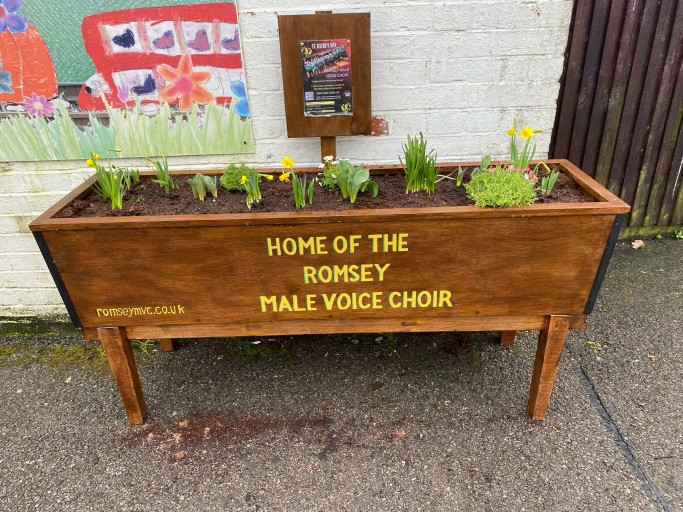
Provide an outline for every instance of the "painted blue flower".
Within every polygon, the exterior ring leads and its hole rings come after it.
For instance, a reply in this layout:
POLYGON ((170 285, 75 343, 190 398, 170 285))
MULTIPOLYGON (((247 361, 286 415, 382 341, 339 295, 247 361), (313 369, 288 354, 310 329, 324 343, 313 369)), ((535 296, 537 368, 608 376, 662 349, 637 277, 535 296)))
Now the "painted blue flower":
POLYGON ((11 73, 8 71, 2 71, 2 64, 0 61, 0 94, 6 93, 11 94, 14 92, 11 87, 12 83, 11 77, 11 73))
POLYGON ((8 27, 11 33, 21 33, 26 31, 28 27, 28 24, 26 20, 15 13, 22 6, 22 0, 0 0, 0 32, 4 32, 8 27))

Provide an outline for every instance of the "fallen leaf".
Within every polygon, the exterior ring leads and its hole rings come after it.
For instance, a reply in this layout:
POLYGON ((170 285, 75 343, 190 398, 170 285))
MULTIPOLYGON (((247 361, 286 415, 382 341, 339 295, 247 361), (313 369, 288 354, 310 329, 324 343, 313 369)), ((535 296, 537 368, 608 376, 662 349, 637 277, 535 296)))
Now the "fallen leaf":
POLYGON ((656 356, 654 355, 649 354, 647 357, 651 360, 654 361, 656 360, 656 356))
POLYGON ((639 249, 643 247, 644 247, 645 244, 643 240, 635 240, 631 242, 633 249, 639 249))

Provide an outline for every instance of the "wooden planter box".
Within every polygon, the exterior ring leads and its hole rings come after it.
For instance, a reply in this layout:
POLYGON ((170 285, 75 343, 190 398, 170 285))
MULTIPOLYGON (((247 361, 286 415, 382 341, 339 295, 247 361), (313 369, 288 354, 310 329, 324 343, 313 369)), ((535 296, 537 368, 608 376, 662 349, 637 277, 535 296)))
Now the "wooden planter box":
POLYGON ((534 367, 528 408, 533 419, 544 419, 568 328, 581 328, 590 313, 628 205, 566 160, 554 161, 596 200, 592 203, 542 204, 506 209, 485 209, 473 206, 456 207, 315 212, 60 219, 53 215, 74 199, 86 193, 93 179, 87 181, 44 213, 30 225, 75 326, 82 327, 85 339, 101 339, 131 423, 143 423, 146 411, 129 339, 160 338, 168 349, 173 338, 409 331, 502 331, 501 343, 512 344, 515 330, 541 329, 534 367))

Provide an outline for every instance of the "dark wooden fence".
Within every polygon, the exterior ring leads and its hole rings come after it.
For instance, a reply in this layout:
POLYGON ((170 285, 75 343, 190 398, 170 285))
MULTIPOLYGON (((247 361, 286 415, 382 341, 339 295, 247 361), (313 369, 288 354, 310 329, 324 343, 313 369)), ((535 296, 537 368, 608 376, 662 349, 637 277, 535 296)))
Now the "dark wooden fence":
POLYGON ((683 0, 575 0, 574 10, 556 119, 549 154, 555 158, 568 158, 632 206, 632 211, 622 235, 672 232, 683 227, 683 134, 681 128, 683 113, 683 0))

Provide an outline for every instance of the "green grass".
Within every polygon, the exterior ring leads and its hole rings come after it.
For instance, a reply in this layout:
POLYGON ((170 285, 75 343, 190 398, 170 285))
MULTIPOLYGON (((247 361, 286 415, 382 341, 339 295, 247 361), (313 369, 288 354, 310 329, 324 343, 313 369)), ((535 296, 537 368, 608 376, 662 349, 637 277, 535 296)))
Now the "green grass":
POLYGON ((88 159, 91 153, 106 154, 108 149, 119 148, 121 157, 161 155, 186 155, 246 153, 255 151, 250 118, 243 120, 234 112, 234 105, 228 109, 213 102, 200 108, 197 104, 184 116, 173 112, 168 104, 161 104, 158 112, 151 116, 142 113, 138 107, 127 109, 115 109, 108 106, 109 126, 104 125, 98 118, 90 114, 90 126, 80 127, 75 124, 64 107, 59 107, 54 119, 34 118, 23 115, 13 116, 0 120, 0 161, 26 161, 88 159))

